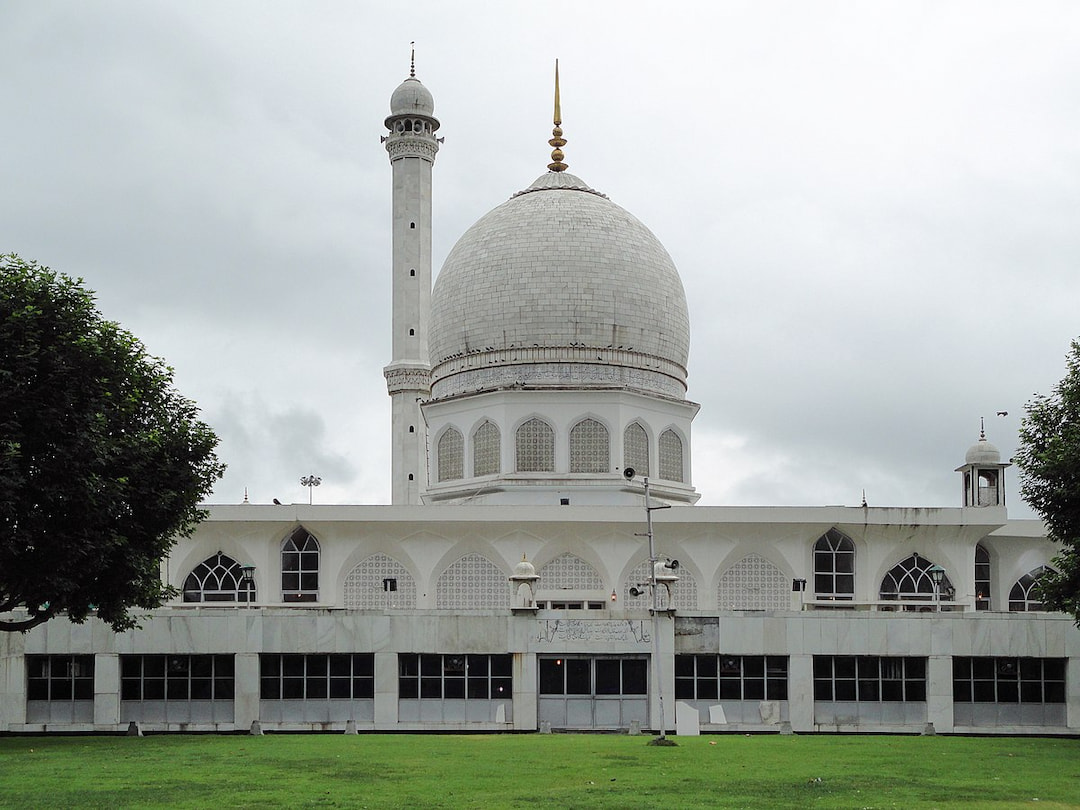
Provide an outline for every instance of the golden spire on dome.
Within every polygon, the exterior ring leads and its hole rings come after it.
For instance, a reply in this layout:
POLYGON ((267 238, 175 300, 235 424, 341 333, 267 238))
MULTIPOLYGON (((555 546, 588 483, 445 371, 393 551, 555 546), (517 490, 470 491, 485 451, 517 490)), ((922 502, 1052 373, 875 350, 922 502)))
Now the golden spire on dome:
POLYGON ((554 127, 552 131, 553 136, 548 142, 553 148, 551 156, 553 162, 548 165, 548 169, 553 172, 564 172, 569 167, 563 161, 564 156, 561 147, 565 146, 567 142, 562 136, 559 79, 558 61, 556 58, 555 75, 554 114, 553 119, 554 127))

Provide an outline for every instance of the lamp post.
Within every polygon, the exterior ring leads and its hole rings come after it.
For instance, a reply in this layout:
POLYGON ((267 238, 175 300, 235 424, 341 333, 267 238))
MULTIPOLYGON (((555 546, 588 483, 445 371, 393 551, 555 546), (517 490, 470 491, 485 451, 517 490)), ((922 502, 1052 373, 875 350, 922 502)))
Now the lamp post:
POLYGON ((319 486, 321 483, 321 478, 314 475, 305 476, 300 479, 300 483, 309 489, 309 505, 312 505, 312 492, 313 488, 319 486))
POLYGON ((252 596, 254 592, 254 584, 255 566, 251 564, 241 565, 241 576, 244 587, 245 600, 249 609, 252 601, 252 596))
MULTIPOLYGON (((660 717, 658 741, 666 742, 666 724, 662 678, 662 668, 659 655, 659 640, 660 618, 658 584, 656 571, 658 560, 655 550, 652 520, 652 511, 670 508, 670 504, 655 506, 651 505, 649 480, 645 475, 642 479, 644 488, 644 502, 646 514, 647 529, 646 534, 649 547, 649 582, 652 592, 653 642, 653 660, 656 676, 656 685, 660 717)), ((628 466, 622 473, 629 482, 635 477, 635 470, 628 466)))
POLYGON ((940 612, 940 587, 945 574, 945 569, 936 564, 930 566, 928 571, 934 583, 934 592, 935 612, 940 612))

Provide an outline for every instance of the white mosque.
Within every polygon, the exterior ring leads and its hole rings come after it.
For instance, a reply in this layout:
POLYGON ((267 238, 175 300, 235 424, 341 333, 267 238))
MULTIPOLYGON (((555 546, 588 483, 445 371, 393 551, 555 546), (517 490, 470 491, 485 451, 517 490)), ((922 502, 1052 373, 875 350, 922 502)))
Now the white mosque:
POLYGON ((1009 520, 1004 504, 1007 465, 983 434, 965 454, 955 508, 787 507, 702 507, 692 483, 692 422, 700 406, 685 399, 690 330, 685 293, 665 247, 636 218, 566 169, 556 80, 552 161, 545 172, 463 233, 432 286, 431 176, 441 142, 432 95, 412 73, 392 94, 385 138, 393 182, 393 356, 384 372, 392 402, 392 505, 214 505, 194 536, 178 541, 161 574, 183 594, 131 631, 116 635, 97 619, 78 626, 58 618, 25 634, 0 634, 0 731, 417 731, 834 732, 1080 734, 1080 633, 1069 616, 1043 611, 1031 588, 1056 553, 1040 522, 1009 520))

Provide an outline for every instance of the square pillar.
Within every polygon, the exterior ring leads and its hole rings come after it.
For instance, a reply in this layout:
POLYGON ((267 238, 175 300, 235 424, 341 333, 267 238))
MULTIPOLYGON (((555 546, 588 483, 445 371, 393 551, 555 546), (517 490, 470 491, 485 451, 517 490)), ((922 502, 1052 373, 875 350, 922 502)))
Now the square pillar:
POLYGON ((259 655, 255 653, 236 653, 234 660, 234 727, 239 730, 249 729, 253 721, 260 720, 260 668, 259 655))
POLYGON ((927 721, 933 724, 935 731, 945 733, 954 732, 952 656, 930 656, 928 660, 927 679, 927 721))
POLYGON ((512 666, 513 688, 513 726, 515 731, 536 731, 538 726, 538 659, 534 653, 513 653, 512 666))
POLYGON ((119 655, 112 653, 95 654, 94 663, 94 696, 93 723, 96 731, 112 731, 118 728, 120 721, 119 655))
POLYGON ((815 723, 814 710, 813 655, 797 655, 793 654, 789 656, 788 683, 789 720, 794 732, 813 732, 815 723))
POLYGON ((20 730, 19 727, 26 723, 26 667, 25 656, 20 653, 0 656, 0 730, 20 730))
POLYGON ((375 728, 379 730, 393 729, 398 724, 398 678, 397 653, 375 653, 374 658, 375 686, 374 703, 374 720, 375 728))

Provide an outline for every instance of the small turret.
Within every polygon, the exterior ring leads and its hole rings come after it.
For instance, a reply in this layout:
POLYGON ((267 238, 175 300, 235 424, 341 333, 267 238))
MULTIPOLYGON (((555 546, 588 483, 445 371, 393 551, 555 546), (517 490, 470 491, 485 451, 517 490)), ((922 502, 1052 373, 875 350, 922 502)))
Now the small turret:
POLYGON ((968 449, 965 458, 965 464, 955 470, 963 475, 963 506, 968 507, 1005 506, 1004 470, 1012 464, 1001 462, 1001 454, 996 446, 986 440, 984 420, 980 419, 980 439, 968 449))

